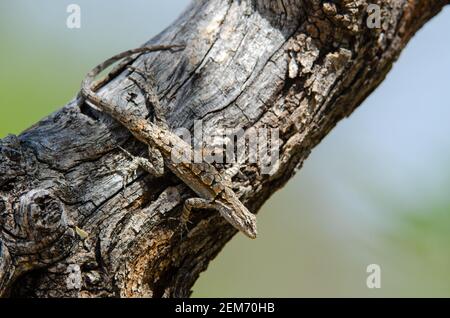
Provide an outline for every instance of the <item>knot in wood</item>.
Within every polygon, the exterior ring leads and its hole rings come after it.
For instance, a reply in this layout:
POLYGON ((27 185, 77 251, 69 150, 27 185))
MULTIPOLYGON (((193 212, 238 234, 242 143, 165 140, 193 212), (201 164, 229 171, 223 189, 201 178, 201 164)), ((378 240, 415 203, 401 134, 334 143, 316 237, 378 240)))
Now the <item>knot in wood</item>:
POLYGON ((70 249, 68 248, 75 237, 72 222, 69 221, 64 205, 50 190, 44 189, 33 189, 21 197, 18 209, 14 209, 7 202, 6 207, 6 219, 4 219, 2 227, 7 230, 4 234, 3 241, 8 247, 11 254, 18 263, 23 263, 25 268, 29 269, 43 262, 48 263, 68 253, 70 249))
POLYGON ((60 200, 53 195, 50 191, 42 189, 36 189, 29 192, 21 198, 19 210, 19 215, 22 219, 21 222, 26 232, 26 237, 31 241, 40 241, 49 236, 62 235, 68 228, 69 224, 66 212, 64 206, 60 200))
POLYGON ((8 249, 7 248, 5 244, 0 240, 0 298, 2 295, 2 291, 4 291, 6 285, 9 281, 9 278, 11 274, 11 260, 8 249))

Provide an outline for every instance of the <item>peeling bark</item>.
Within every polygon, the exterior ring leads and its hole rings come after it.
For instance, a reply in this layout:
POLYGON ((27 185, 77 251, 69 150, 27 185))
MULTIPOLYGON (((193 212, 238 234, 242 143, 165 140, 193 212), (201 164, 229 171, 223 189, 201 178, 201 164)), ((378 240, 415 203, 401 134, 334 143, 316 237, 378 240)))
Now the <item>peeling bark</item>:
MULTIPOLYGON (((110 118, 74 100, 59 111, 44 119, 19 136, 10 136, 0 141, 0 294, 4 296, 39 297, 188 297, 199 274, 237 232, 216 213, 200 212, 193 214, 188 234, 183 235, 178 221, 183 201, 194 194, 168 171, 162 178, 154 178, 140 170, 123 189, 121 176, 116 171, 130 163, 117 146, 125 146, 136 154, 144 155, 146 147, 132 138, 128 131, 110 118), (84 240, 80 228, 89 234, 84 240)), ((420 27, 441 10, 448 1, 432 0, 377 0, 383 11, 383 28, 370 30, 366 25, 368 0, 319 1, 315 0, 234 0, 194 1, 179 19, 148 43, 186 43, 186 50, 170 53, 164 52, 141 55, 133 65, 153 72, 158 84, 158 94, 167 112, 168 122, 172 129, 184 127, 192 130, 194 121, 202 118, 204 134, 212 133, 219 126, 226 128, 241 127, 245 129, 268 127, 279 129, 282 144, 277 168, 269 175, 263 175, 254 164, 247 164, 233 184, 244 204, 255 213, 275 190, 281 188, 302 164, 312 150, 342 118, 348 116, 382 81, 409 40, 420 27)), ((126 109, 150 118, 153 114, 145 105, 143 93, 132 83, 134 74, 124 70, 102 88, 101 93, 126 109)))

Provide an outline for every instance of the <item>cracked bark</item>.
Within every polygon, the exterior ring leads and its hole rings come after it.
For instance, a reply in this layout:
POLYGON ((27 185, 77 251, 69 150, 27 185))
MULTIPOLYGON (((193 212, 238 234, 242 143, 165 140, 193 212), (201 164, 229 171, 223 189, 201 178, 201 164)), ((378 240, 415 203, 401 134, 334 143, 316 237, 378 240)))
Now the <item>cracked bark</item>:
MULTIPOLYGON (((4 296, 37 297, 188 297, 192 286, 211 260, 237 232, 216 213, 198 212, 193 215, 188 234, 182 236, 178 221, 183 201, 192 195, 191 191, 168 171, 162 178, 155 178, 140 171, 123 190, 121 177, 113 171, 130 163, 116 147, 124 145, 136 154, 144 154, 146 147, 133 139, 127 131, 109 117, 72 101, 59 111, 44 119, 18 136, 11 135, 0 141, 0 294, 4 296), (76 232, 77 226, 90 234, 84 241, 76 232)), ((243 176, 234 180, 236 190, 250 210, 256 212, 275 190, 281 188, 302 164, 310 152, 342 118, 348 116, 382 81, 411 37, 449 1, 429 0, 382 0, 370 2, 380 4, 383 14, 383 28, 369 29, 366 25, 368 0, 346 0, 325 2, 313 0, 246 0, 236 1, 214 0, 210 1, 194 1, 179 19, 148 43, 186 43, 186 50, 172 53, 163 52, 141 55, 134 64, 141 68, 147 67, 157 79, 158 93, 164 105, 171 128, 185 127, 192 130, 194 121, 202 118, 204 134, 212 133, 218 126, 251 128, 268 127, 278 128, 282 142, 277 168, 269 175, 263 175, 255 165, 249 164, 242 169, 243 176)), ((146 109, 143 95, 132 82, 133 74, 123 71, 101 89, 104 96, 143 116, 151 116, 151 110, 146 109)))

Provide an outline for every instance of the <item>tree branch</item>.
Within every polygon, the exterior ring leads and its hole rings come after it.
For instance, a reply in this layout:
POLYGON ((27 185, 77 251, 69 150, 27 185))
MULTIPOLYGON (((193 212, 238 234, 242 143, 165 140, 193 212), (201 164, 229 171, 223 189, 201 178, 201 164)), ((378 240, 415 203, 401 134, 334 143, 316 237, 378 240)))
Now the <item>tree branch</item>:
MULTIPOLYGON (((134 62, 134 66, 148 69, 156 78, 159 96, 167 112, 168 122, 172 129, 183 127, 193 130, 195 120, 203 120, 204 135, 212 134, 219 125, 225 128, 242 127, 246 130, 267 127, 278 129, 282 143, 276 168, 267 176, 254 164, 247 164, 233 185, 249 210, 256 212, 275 190, 280 188, 290 179, 312 150, 342 118, 348 116, 382 81, 409 40, 420 27, 441 10, 448 1, 430 0, 417 1, 395 0, 374 1, 383 9, 383 28, 371 29, 366 26, 368 0, 322 2, 317 0, 234 0, 194 1, 173 25, 147 43, 186 43, 185 51, 143 54, 134 62)), ((178 297, 187 296, 198 275, 237 232, 216 213, 195 212, 188 234, 183 235, 178 220, 184 200, 194 194, 168 171, 163 178, 155 178, 140 171, 124 190, 117 169, 129 165, 129 161, 117 147, 124 144, 136 154, 144 154, 146 147, 132 138, 129 132, 112 119, 75 100, 59 111, 38 123, 17 137, 12 135, 0 141, 0 293, 4 296, 51 297, 59 296, 72 297, 178 297), (86 231, 89 235, 85 240, 78 229, 86 231)), ((133 73, 123 70, 100 90, 103 97, 112 99, 125 109, 150 118, 153 114, 146 108, 143 94, 133 83, 133 73)))

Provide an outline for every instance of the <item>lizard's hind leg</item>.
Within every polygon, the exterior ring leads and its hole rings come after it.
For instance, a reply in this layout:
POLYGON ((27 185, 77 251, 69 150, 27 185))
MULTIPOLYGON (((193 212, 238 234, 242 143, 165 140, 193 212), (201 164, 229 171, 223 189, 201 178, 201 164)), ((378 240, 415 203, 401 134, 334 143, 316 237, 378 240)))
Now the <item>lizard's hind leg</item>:
POLYGON ((142 168, 147 171, 151 174, 157 177, 163 176, 164 172, 164 162, 163 157, 160 151, 156 148, 149 146, 148 148, 149 160, 148 160, 144 158, 140 158, 140 163, 142 168))
POLYGON ((242 173, 241 169, 245 167, 246 166, 242 163, 239 163, 237 162, 230 167, 224 171, 223 175, 224 181, 228 183, 228 186, 232 187, 232 179, 237 176, 245 179, 245 174, 242 173))
POLYGON ((155 148, 149 147, 149 159, 132 155, 126 150, 119 146, 120 149, 129 157, 130 157, 131 161, 128 167, 120 170, 119 172, 122 176, 124 181, 124 189, 128 179, 129 175, 133 174, 136 178, 136 170, 140 167, 152 175, 158 177, 164 175, 164 162, 161 153, 155 148))
POLYGON ((205 199, 201 198, 190 198, 185 201, 183 209, 181 216, 181 225, 186 229, 184 230, 188 231, 187 224, 191 222, 189 220, 192 210, 193 209, 216 209, 216 205, 215 203, 205 199))
POLYGON ((168 129, 168 127, 165 116, 165 112, 163 109, 155 88, 156 86, 156 82, 153 77, 150 73, 140 69, 133 66, 128 66, 128 69, 133 72, 137 73, 140 77, 139 79, 135 78, 130 78, 139 88, 144 94, 146 101, 148 109, 150 103, 153 107, 156 123, 163 128, 168 129))

